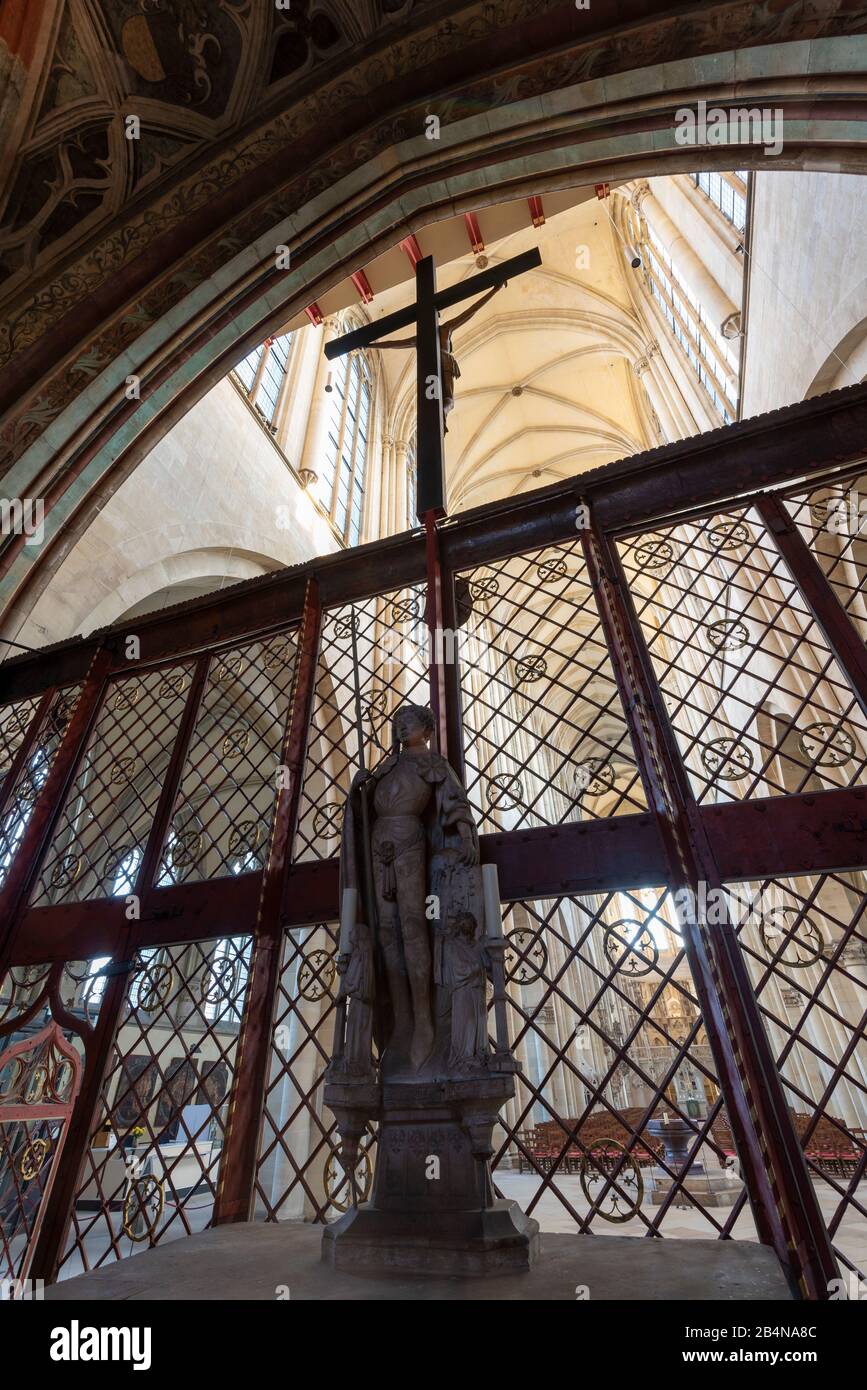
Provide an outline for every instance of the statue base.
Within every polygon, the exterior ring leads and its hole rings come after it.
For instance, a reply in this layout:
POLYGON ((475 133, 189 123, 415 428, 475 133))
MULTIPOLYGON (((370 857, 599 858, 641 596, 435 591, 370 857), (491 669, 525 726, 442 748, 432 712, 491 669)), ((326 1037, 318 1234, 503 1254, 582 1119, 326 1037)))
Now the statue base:
POLYGON ((513 1073, 491 1071, 460 1079, 372 1083, 332 1080, 326 1085, 325 1100, 337 1117, 346 1168, 357 1155, 358 1142, 369 1120, 378 1120, 379 1134, 371 1196, 324 1229, 321 1258, 341 1271, 365 1274, 405 1273, 472 1276, 528 1270, 539 1252, 538 1222, 526 1216, 515 1202, 495 1198, 490 1173, 493 1128, 502 1105, 514 1092, 513 1073))

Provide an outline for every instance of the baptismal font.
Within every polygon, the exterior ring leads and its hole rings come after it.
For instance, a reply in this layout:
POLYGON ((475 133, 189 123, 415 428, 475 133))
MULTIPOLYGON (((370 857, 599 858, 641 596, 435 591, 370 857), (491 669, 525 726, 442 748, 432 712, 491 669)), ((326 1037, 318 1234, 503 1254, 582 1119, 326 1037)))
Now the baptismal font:
POLYGON ((434 721, 428 708, 404 703, 393 716, 393 749, 375 768, 356 774, 345 807, 341 847, 341 918, 337 968, 339 977, 333 1056, 326 1075, 325 1102, 337 1118, 343 1164, 354 1196, 351 1209, 324 1230, 323 1257, 342 1269, 376 1273, 386 1271, 474 1274, 528 1268, 538 1250, 538 1227, 514 1202, 495 1198, 490 1170, 494 1128, 500 1108, 514 1093, 515 1064, 507 1037, 502 924, 495 866, 480 866, 478 834, 466 794, 447 759, 428 748, 434 721), (371 1198, 358 1203, 355 1178, 360 1142, 373 1122, 379 1127, 371 1198), (495 1045, 489 1043, 487 990, 492 990, 495 1045))

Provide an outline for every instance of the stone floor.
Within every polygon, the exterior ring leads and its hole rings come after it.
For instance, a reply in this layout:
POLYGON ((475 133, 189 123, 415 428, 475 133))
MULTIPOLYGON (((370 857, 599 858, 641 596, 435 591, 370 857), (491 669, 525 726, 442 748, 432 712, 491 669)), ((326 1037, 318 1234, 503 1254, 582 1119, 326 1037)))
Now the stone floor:
POLYGON ((253 1223, 219 1227, 142 1253, 137 1257, 47 1288, 47 1301, 254 1300, 348 1301, 391 1300, 575 1301, 576 1297, 618 1301, 789 1301, 790 1295, 777 1262, 770 1250, 749 1242, 690 1240, 626 1239, 608 1236, 543 1235, 541 1257, 531 1272, 480 1279, 450 1279, 400 1276, 373 1278, 336 1273, 320 1260, 322 1228, 306 1223, 289 1222, 280 1224, 253 1223))

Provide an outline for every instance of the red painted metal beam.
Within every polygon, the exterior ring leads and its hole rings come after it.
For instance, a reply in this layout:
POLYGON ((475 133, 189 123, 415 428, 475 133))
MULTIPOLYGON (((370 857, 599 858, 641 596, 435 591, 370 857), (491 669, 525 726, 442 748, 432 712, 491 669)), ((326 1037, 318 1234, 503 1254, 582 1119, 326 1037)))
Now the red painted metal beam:
POLYGON ((400 248, 406 255, 410 262, 410 264, 414 270, 419 261, 423 259, 423 253, 417 240, 414 234, 411 234, 399 243, 400 248))
POLYGON ((529 197, 528 202, 533 228, 539 228, 545 224, 546 220, 542 201, 541 197, 529 197))
POLYGON ((472 252, 479 255, 485 251, 485 245, 477 218, 474 213, 465 213, 464 218, 465 225, 472 252))
POLYGON ((259 1142, 271 1052, 274 1019, 282 959, 283 929, 281 909, 284 898, 287 871, 296 830, 315 683, 321 623, 321 608, 317 583, 313 578, 308 583, 298 648, 293 696, 279 762, 286 773, 277 797, 267 863, 263 872, 255 929, 255 945, 249 978, 213 1218, 214 1225, 252 1219, 259 1142))
POLYGON ((363 303, 367 304, 373 301, 374 294, 363 268, 353 273, 351 277, 353 283, 360 296, 363 303))
POLYGON ((324 321, 324 317, 318 303, 314 301, 312 304, 305 307, 305 312, 314 326, 321 326, 324 321))
MULTIPOLYGON (((806 1167, 740 947, 730 922, 709 924, 700 910, 693 920, 682 920, 682 937, 737 1148, 760 1241, 772 1246, 789 1278, 806 1298, 824 1299, 837 1268, 830 1241, 806 1167)), ((589 577, 593 586, 617 684, 650 806, 654 809, 668 864, 668 883, 674 891, 688 890, 694 902, 701 902, 700 886, 716 891, 721 881, 667 716, 623 571, 611 542, 594 523, 580 532, 589 577)))

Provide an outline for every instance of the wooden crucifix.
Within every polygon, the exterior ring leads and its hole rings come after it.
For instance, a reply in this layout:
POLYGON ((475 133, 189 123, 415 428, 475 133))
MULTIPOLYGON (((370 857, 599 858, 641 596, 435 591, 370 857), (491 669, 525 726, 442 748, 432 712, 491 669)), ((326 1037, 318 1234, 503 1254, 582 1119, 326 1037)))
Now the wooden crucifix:
POLYGON ((541 255, 536 247, 446 289, 437 291, 435 265, 432 255, 423 258, 416 263, 416 302, 372 324, 348 333, 326 345, 325 356, 330 360, 356 349, 374 346, 386 335, 415 323, 415 335, 399 342, 381 343, 383 347, 417 348, 416 508, 419 521, 444 516, 447 510, 444 469, 444 404, 451 399, 451 382, 455 373, 453 360, 443 364, 444 353, 451 357, 450 339, 447 330, 457 327, 483 306, 481 302, 448 324, 440 326, 439 313, 483 291, 493 293, 511 279, 541 264, 541 255), (440 341, 443 331, 449 340, 444 347, 440 341))

